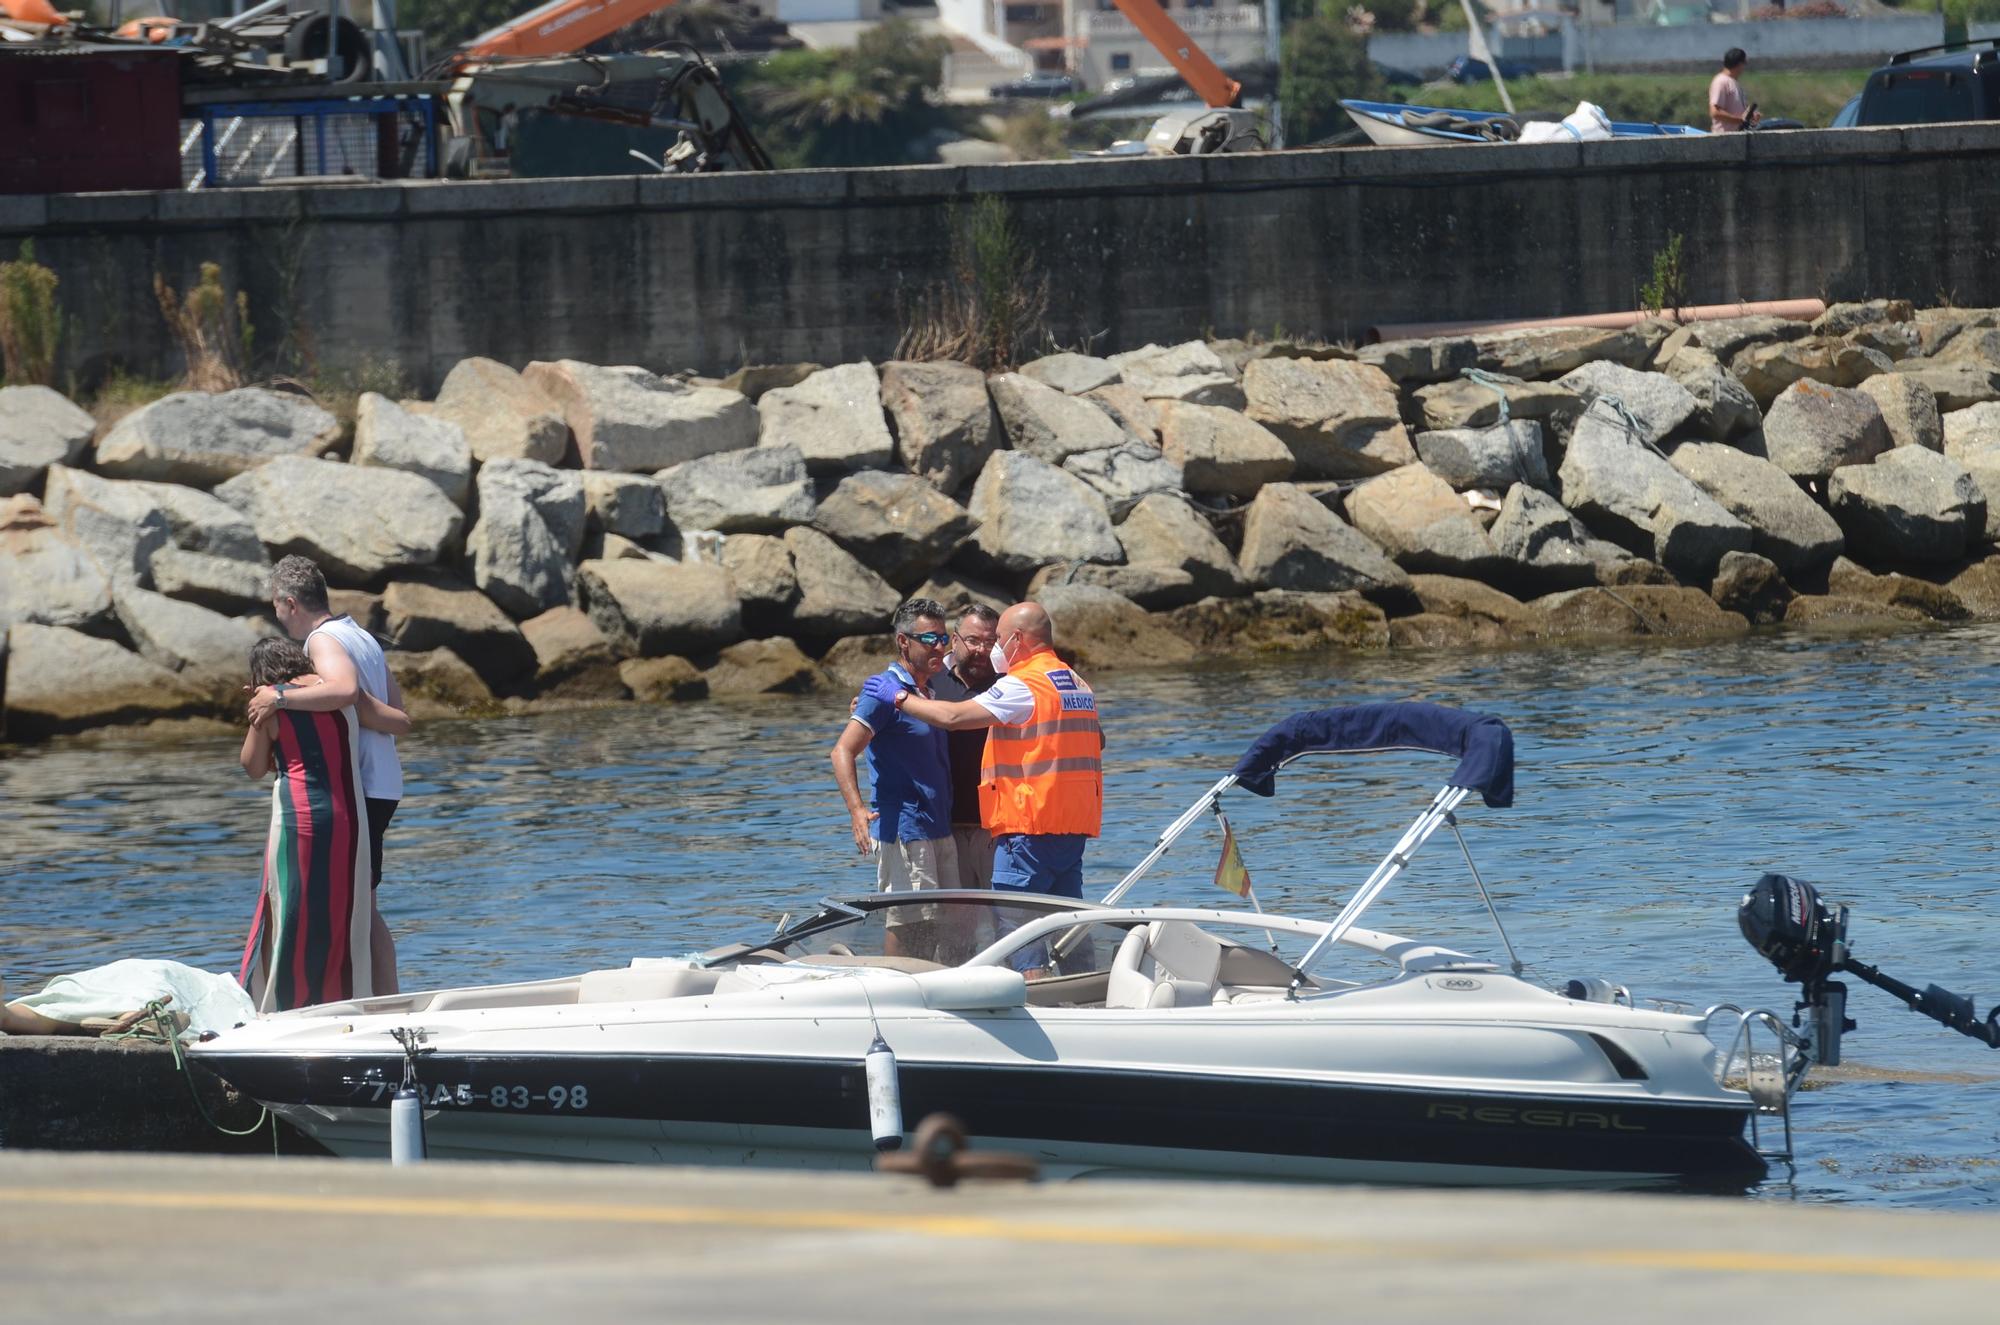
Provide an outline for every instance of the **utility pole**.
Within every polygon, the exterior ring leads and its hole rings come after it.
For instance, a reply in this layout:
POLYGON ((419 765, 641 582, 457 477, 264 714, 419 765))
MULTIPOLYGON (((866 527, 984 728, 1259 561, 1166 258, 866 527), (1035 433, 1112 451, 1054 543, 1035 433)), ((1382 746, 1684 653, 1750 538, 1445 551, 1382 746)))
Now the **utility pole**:
POLYGON ((1265 42, 1267 59, 1271 67, 1273 81, 1267 104, 1269 131, 1269 147, 1274 150, 1284 147, 1281 96, 1281 19, 1280 0, 1264 0, 1265 42))

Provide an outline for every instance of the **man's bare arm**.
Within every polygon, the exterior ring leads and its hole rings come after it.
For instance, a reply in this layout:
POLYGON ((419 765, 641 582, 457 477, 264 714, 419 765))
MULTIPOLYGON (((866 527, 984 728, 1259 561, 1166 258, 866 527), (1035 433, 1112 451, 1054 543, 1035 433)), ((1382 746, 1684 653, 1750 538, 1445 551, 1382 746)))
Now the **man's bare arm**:
POLYGON ((872 817, 860 795, 856 766, 857 759, 872 738, 873 733, 864 723, 850 718, 830 754, 835 779, 850 816, 851 831, 859 853, 865 856, 873 850, 873 840, 869 828, 872 817))
MULTIPOLYGON (((355 704, 360 693, 358 674, 350 657, 342 646, 330 637, 322 635, 313 638, 308 645, 307 652, 321 681, 320 685, 288 692, 286 707, 307 712, 328 712, 355 704)), ((277 707, 276 692, 268 685, 254 692, 249 702, 248 717, 253 723, 261 721, 277 707)))

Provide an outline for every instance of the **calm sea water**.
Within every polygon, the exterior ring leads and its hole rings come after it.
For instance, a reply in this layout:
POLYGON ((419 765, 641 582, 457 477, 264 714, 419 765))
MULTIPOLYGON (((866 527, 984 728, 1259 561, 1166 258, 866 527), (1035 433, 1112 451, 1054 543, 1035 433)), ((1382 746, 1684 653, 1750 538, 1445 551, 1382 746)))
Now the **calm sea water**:
MULTIPOLYGON (((1106 889, 1266 725, 1293 710, 1368 699, 1426 698, 1494 712, 1514 727, 1520 768, 1515 809, 1461 811, 1467 837, 1520 952, 1540 979, 1602 974, 1642 995, 1789 1008, 1789 991, 1738 936, 1733 911, 1745 886, 1767 868, 1803 875, 1854 907, 1853 950, 1896 976, 1976 995, 1982 1012, 2000 992, 1995 794, 2000 785, 2000 627, 1884 638, 1766 638, 1720 645, 1319 658, 1279 664, 1103 674, 1110 824, 1088 859, 1091 891, 1106 889)), ((384 909, 399 933, 405 987, 541 977, 765 933, 778 915, 826 894, 868 890, 873 870, 856 859, 825 756, 846 704, 831 696, 428 724, 403 743, 408 791, 390 836, 384 909)), ((0 753, 0 975, 18 993, 55 974, 129 956, 168 957, 213 969, 234 969, 256 891, 269 792, 236 769, 234 740, 115 736, 0 753)), ((1856 986, 1847 1062, 1881 1070, 1881 1080, 1840 1080, 1799 1096, 1797 1181, 1768 1183, 1755 1198, 1944 1207, 2000 1207, 2000 1055, 1856 986)), ((1265 905, 1329 916, 1449 772, 1443 760, 1388 754, 1287 772, 1271 802, 1239 793, 1226 803, 1265 905)), ((1435 841, 1368 923, 1502 956, 1449 840, 1435 841)), ((1134 899, 1213 903, 1214 841, 1191 834, 1134 899)))

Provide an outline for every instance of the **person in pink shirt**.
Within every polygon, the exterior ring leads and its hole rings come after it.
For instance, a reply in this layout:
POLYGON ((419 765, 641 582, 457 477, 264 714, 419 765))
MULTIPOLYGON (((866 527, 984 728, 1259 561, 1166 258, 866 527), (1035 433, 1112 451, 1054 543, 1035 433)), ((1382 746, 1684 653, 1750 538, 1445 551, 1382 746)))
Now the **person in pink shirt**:
POLYGON ((1739 81, 1740 73, 1747 63, 1747 54, 1740 48, 1730 48, 1723 57, 1723 67, 1710 82, 1709 95, 1712 133, 1740 132, 1754 126, 1762 117, 1747 105, 1747 99, 1739 81))

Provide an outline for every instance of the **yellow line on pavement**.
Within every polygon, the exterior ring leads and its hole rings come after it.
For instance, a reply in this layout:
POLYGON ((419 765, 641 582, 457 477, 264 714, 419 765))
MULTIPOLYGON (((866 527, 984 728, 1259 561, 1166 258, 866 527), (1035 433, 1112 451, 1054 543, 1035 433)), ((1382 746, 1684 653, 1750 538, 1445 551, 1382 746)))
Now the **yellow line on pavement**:
POLYGON ((844 1210, 755 1210, 742 1208, 436 1197, 22 1187, 0 1187, 0 1207, 22 1212, 39 1205, 108 1209, 580 1223, 730 1227, 770 1230, 894 1233, 931 1238, 1264 1254, 1306 1254, 1431 1259, 1557 1262, 1611 1268, 1677 1269, 1733 1274, 1771 1274, 2000 1282, 2000 1261, 1664 1248, 1606 1248, 1342 1239, 1200 1230, 1120 1227, 969 1216, 870 1213, 844 1210))

